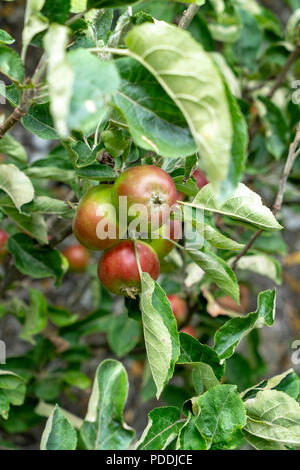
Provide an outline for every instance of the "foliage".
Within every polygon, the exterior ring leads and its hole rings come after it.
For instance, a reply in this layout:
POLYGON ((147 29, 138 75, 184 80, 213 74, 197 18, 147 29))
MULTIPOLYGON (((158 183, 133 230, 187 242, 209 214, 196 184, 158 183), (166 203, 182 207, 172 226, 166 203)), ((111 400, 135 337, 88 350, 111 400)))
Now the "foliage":
MULTIPOLYGON (((5 365, 0 362, 0 433, 4 443, 38 425, 44 427, 40 445, 42 450, 123 450, 127 449, 226 450, 247 446, 264 451, 300 448, 299 378, 293 370, 262 381, 267 372, 259 350, 260 328, 274 326, 277 294, 273 288, 258 293, 250 273, 267 278, 270 285, 282 283, 281 257, 288 251, 282 235, 285 219, 280 213, 285 189, 293 211, 299 207, 299 160, 283 170, 286 161, 294 163, 300 139, 300 111, 296 78, 300 65, 299 19, 300 5, 290 0, 291 17, 286 28, 275 15, 255 0, 169 2, 163 1, 134 2, 121 0, 53 1, 27 0, 21 51, 17 51, 15 40, 7 31, 0 29, 0 72, 6 83, 0 89, 11 113, 0 119, 0 226, 9 236, 6 254, 0 245, 0 322, 10 315, 19 325, 19 338, 26 344, 25 353, 18 356, 8 355, 5 365), (115 298, 100 285, 95 268, 99 253, 92 254, 86 273, 71 273, 61 245, 72 233, 72 221, 80 198, 98 183, 114 183, 125 170, 137 165, 156 165, 170 175, 178 192, 178 210, 194 233, 194 243, 175 242, 173 251, 161 260, 161 274, 157 281, 139 268, 142 288, 137 298, 115 298), (141 436, 137 436, 125 402, 130 391, 127 370, 139 369, 140 400, 159 399, 158 406, 149 413, 148 425, 141 436), (22 125, 27 132, 49 144, 49 152, 36 158, 16 139, 14 124, 22 125), (69 413, 60 404, 90 394, 87 413, 83 419, 69 413), (168 297, 178 293, 186 302, 188 314, 182 325, 177 324, 168 297), (257 297, 257 309, 252 312, 242 306, 241 286, 247 284, 247 293, 257 297), (30 77, 28 63, 29 52, 38 50, 41 59, 30 77), (209 183, 200 188, 194 175, 196 168, 205 173, 209 183), (194 326, 197 339, 179 330, 187 326, 194 326), (98 348, 117 358, 98 360, 98 348), (91 361, 93 370, 95 361, 99 362, 91 389, 91 361), (232 303, 222 308, 224 297, 232 303)), ((84 415, 84 407, 78 405, 78 414, 84 415)))

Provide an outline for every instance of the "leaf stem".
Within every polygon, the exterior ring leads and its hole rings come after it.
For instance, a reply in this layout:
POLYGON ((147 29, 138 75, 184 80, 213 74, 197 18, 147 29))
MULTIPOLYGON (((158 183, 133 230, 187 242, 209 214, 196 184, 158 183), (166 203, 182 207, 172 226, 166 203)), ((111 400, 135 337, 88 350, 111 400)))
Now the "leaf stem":
POLYGON ((140 277, 142 280, 142 270, 139 257, 137 246, 137 242, 135 239, 133 240, 134 246, 135 254, 138 268, 140 277))
POLYGON ((106 52, 118 55, 128 55, 130 54, 128 49, 124 48, 124 49, 119 48, 101 47, 97 47, 93 48, 89 48, 85 50, 87 50, 90 52, 106 52))

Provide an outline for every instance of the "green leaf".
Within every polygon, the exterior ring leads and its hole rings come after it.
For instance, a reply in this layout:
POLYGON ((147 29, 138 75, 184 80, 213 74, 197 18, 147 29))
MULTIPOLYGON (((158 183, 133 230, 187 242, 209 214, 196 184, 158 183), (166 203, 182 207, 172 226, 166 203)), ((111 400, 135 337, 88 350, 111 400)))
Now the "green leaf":
MULTIPOLYGON (((265 127, 266 137, 266 146, 268 151, 278 160, 280 159, 287 150, 290 138, 290 134, 286 119, 286 118, 280 108, 275 105, 271 100, 265 97, 259 96, 258 98, 263 104, 263 110, 262 119, 265 127)), ((258 106, 259 111, 262 106, 258 106)))
POLYGON ((83 319, 76 322, 65 328, 62 332, 63 337, 75 344, 77 344, 80 338, 84 336, 89 334, 101 332, 105 332, 109 331, 109 329, 112 317, 107 310, 103 309, 104 310, 97 310, 83 319))
POLYGON ((79 388, 83 390, 89 388, 91 384, 89 378, 83 373, 77 370, 69 370, 64 373, 63 377, 64 381, 70 385, 72 385, 79 388))
POLYGON ((198 366, 199 362, 210 366, 215 376, 215 385, 221 380, 224 374, 225 370, 225 366, 220 364, 220 359, 217 353, 211 348, 207 345, 204 345, 190 335, 184 333, 180 333, 180 339, 181 345, 180 356, 176 364, 189 364, 193 366, 198 366))
POLYGON ((18 226, 37 240, 43 244, 48 244, 48 237, 46 224, 44 219, 42 215, 38 214, 34 214, 30 215, 28 214, 24 215, 19 213, 15 208, 7 207, 2 207, 3 212, 11 218, 18 226))
POLYGON ((242 434, 241 429, 246 425, 246 411, 243 402, 234 385, 219 385, 204 393, 203 395, 197 398, 197 405, 200 411, 195 422, 198 430, 207 442, 210 450, 223 449, 231 449, 235 448, 242 438, 242 434))
POLYGON ((256 450, 268 451, 273 450, 277 450, 275 451, 282 450, 287 450, 287 449, 284 445, 279 442, 263 439, 254 435, 249 433, 244 429, 243 432, 245 438, 252 447, 256 450))
POLYGON ((257 21, 253 15, 246 10, 241 8, 236 8, 242 25, 240 36, 234 47, 236 56, 237 56, 239 62, 248 69, 250 73, 254 72, 257 66, 256 60, 260 52, 262 44, 263 37, 258 25, 257 21))
POLYGON ((126 372, 123 366, 120 362, 111 359, 107 359, 101 363, 97 369, 92 394, 90 400, 87 414, 80 432, 81 439, 88 450, 122 450, 127 449, 134 436, 134 431, 124 424, 123 419, 123 409, 127 398, 128 390, 128 380, 126 372))
POLYGON ((7 420, 8 418, 10 406, 8 399, 4 391, 0 389, 0 416, 2 416, 2 418, 7 420))
POLYGON ((223 200, 232 194, 238 186, 239 183, 242 179, 246 161, 248 145, 248 130, 246 121, 238 105, 236 100, 225 81, 224 81, 227 97, 229 104, 233 128, 233 138, 231 150, 231 157, 227 178, 222 182, 220 194, 223 200))
POLYGON ((51 23, 65 24, 70 14, 71 2, 70 0, 46 0, 41 12, 44 16, 48 18, 51 23))
POLYGON ((25 321, 22 329, 20 333, 21 338, 28 341, 33 342, 32 337, 42 331, 46 327, 47 321, 47 302, 45 298, 41 292, 36 289, 30 288, 29 290, 30 304, 29 308, 26 314, 25 321))
POLYGON ((169 302, 165 293, 157 283, 152 279, 148 273, 142 273, 140 302, 147 355, 153 378, 157 389, 157 398, 159 397, 164 387, 173 375, 175 364, 178 358, 180 351, 179 335, 177 329, 177 324, 169 302))
POLYGON ((89 133, 95 129, 98 123, 105 115, 107 111, 107 103, 112 93, 119 87, 120 81, 118 71, 114 63, 107 61, 102 61, 89 52, 83 49, 77 49, 69 52, 68 57, 74 72, 74 78, 72 96, 68 122, 70 129, 80 130, 85 133, 89 133))
MULTIPOLYGON (((90 8, 112 8, 124 6, 132 4, 137 2, 137 0, 87 0, 87 7, 90 8)), ((204 4, 206 0, 187 0, 186 4, 187 3, 195 3, 199 5, 203 5, 204 4)), ((177 1, 182 1, 180 0, 174 0, 177 1)))
POLYGON ((46 246, 37 246, 32 239, 26 235, 20 233, 9 238, 8 245, 8 250, 14 257, 17 269, 22 273, 30 276, 35 279, 39 279, 43 278, 52 277, 56 278, 58 283, 60 281, 65 273, 66 267, 66 261, 62 254, 56 250, 49 248, 46 246))
POLYGON ((5 134, 0 141, 0 153, 2 153, 19 162, 26 163, 27 161, 27 155, 26 151, 22 145, 12 136, 9 134, 5 134))
POLYGON ((148 414, 149 419, 148 424, 136 446, 136 450, 164 450, 171 441, 176 438, 180 430, 183 425, 184 421, 180 419, 180 412, 178 408, 174 407, 161 407, 153 410, 148 414))
POLYGON ((243 399, 247 399, 255 397, 258 391, 271 390, 276 390, 281 391, 287 394, 296 400, 298 398, 300 385, 298 375, 292 370, 294 369, 289 369, 283 373, 275 376, 270 379, 262 381, 256 385, 244 391, 241 395, 243 399))
POLYGON ((245 406, 247 411, 247 425, 245 426, 246 438, 247 439, 248 434, 257 438, 287 446, 300 446, 300 405, 292 398, 283 392, 274 390, 259 391, 255 398, 250 399, 245 402, 245 406))
POLYGON ((176 447, 176 450, 207 450, 207 444, 204 438, 199 432, 196 426, 196 417, 189 413, 188 419, 181 429, 179 433, 178 439, 176 447))
POLYGON ((23 47, 22 52, 22 57, 24 60, 29 45, 33 37, 37 34, 43 31, 47 28, 48 24, 48 19, 41 14, 41 10, 44 6, 45 0, 27 0, 26 5, 24 25, 22 36, 23 47))
POLYGON ((235 275, 233 271, 227 263, 221 258, 215 255, 214 253, 206 251, 207 252, 199 251, 187 251, 188 254, 193 261, 202 269, 203 269, 211 281, 215 282, 218 286, 221 289, 228 295, 238 303, 239 303, 239 288, 237 280, 235 275))
POLYGON ((64 327, 70 325, 72 325, 78 318, 78 314, 72 314, 71 312, 66 309, 60 307, 49 305, 48 306, 48 314, 50 318, 53 323, 60 327, 64 327))
POLYGON ((71 100, 72 92, 72 88, 74 76, 72 68, 67 58, 66 49, 69 39, 70 29, 64 26, 57 24, 52 24, 44 38, 44 44, 48 57, 48 63, 47 81, 49 86, 50 104, 51 113, 55 124, 55 128, 58 134, 63 138, 68 137, 69 133, 67 122, 71 100))
POLYGON ((91 179, 101 182, 102 181, 114 181, 116 178, 114 171, 112 168, 106 165, 94 164, 95 165, 90 165, 86 167, 78 169, 75 173, 80 177, 91 179))
POLYGON ((141 396, 142 402, 146 402, 156 396, 156 386, 154 382, 149 364, 147 360, 146 359, 144 368, 143 379, 141 389, 141 396))
POLYGON ((25 128, 32 133, 36 134, 39 137, 46 140, 51 140, 58 139, 58 136, 54 128, 53 120, 51 116, 49 107, 49 103, 42 104, 32 105, 29 110, 25 117, 22 119, 22 123, 25 128))
POLYGON ((71 0, 71 12, 74 13, 79 13, 85 11, 87 8, 87 0, 71 0))
MULTIPOLYGON (((253 373, 254 365, 249 362, 245 357, 237 352, 226 361, 226 383, 234 384, 237 385, 238 391, 240 392, 251 386, 253 373)), ((258 373, 255 369, 255 375, 258 373)))
POLYGON ((110 36, 110 32, 113 20, 114 14, 113 10, 109 9, 105 10, 106 9, 100 9, 102 10, 97 10, 94 17, 93 18, 93 26, 95 37, 97 41, 102 40, 106 44, 110 36))
POLYGON ((17 209, 21 212, 21 206, 33 200, 34 195, 34 189, 32 184, 29 178, 13 164, 0 164, 0 188, 8 194, 14 203, 17 209))
POLYGON ((189 178, 187 182, 186 180, 185 182, 184 177, 183 175, 181 176, 176 176, 173 178, 177 191, 182 192, 187 195, 190 196, 195 197, 197 194, 199 190, 197 185, 195 181, 191 178, 189 178))
POLYGON ((210 225, 206 224, 204 224, 204 237, 206 241, 207 241, 213 246, 219 249, 223 250, 227 250, 234 251, 241 250, 243 249, 245 245, 238 243, 231 239, 227 237, 220 232, 214 227, 210 225))
MULTIPOLYGON (((26 209, 31 213, 40 214, 50 214, 68 217, 69 218, 73 218, 75 211, 64 201, 46 196, 36 196, 32 202, 26 205, 26 209)), ((0 206, 1 204, 1 198, 0 200, 0 206)))
POLYGON ((32 178, 43 179, 49 179, 63 182, 72 181, 76 178, 76 174, 74 170, 71 165, 65 162, 58 159, 52 159, 48 161, 48 159, 44 159, 35 161, 29 168, 25 170, 26 175, 32 178))
POLYGON ((0 72, 4 74, 14 82, 23 83, 25 76, 25 70, 24 65, 22 61, 16 51, 0 44, 0 72))
POLYGON ((250 333, 255 328, 260 328, 264 326, 272 326, 274 322, 275 312, 275 300, 276 298, 274 290, 266 290, 268 291, 261 292, 258 297, 258 307, 256 311, 248 314, 246 317, 236 317, 228 321, 219 329, 217 331, 215 335, 215 343, 214 348, 221 358, 224 359, 231 357, 236 347, 244 337, 250 333))
MULTIPOLYGON (((251 271, 252 272, 268 277, 272 280, 279 285, 282 283, 281 266, 279 262, 273 257, 265 254, 258 253, 256 254, 250 254, 241 258, 237 264, 237 268, 241 270, 251 271)), ((233 258, 227 261, 230 265, 234 258, 233 258)))
POLYGON ((108 337, 108 343, 111 349, 116 355, 118 357, 122 357, 129 353, 137 344, 139 342, 141 335, 141 328, 138 322, 128 317, 126 313, 121 315, 112 317, 112 322, 109 330, 108 337))
POLYGON ((297 43, 300 39, 299 27, 300 21, 300 5, 298 2, 297 8, 294 12, 290 17, 287 24, 286 31, 287 40, 293 43, 297 44, 297 43))
POLYGON ((231 158, 231 150, 233 138, 233 127, 227 95, 220 73, 210 56, 192 37, 189 33, 162 22, 157 22, 156 24, 146 23, 136 27, 127 35, 126 42, 133 57, 149 70, 182 112, 189 126, 203 161, 204 166, 210 180, 216 188, 227 176, 231 158))
POLYGON ((5 416, 7 412, 7 405, 5 406, 6 402, 15 406, 19 406, 23 405, 25 399, 26 391, 26 386, 23 379, 15 373, 9 370, 0 370, 0 390, 2 397, 4 407, 5 405, 4 412, 5 416))
POLYGON ((116 61, 121 78, 121 87, 113 97, 113 103, 120 111, 128 123, 130 132, 137 145, 147 150, 156 151, 160 156, 173 158, 180 157, 185 157, 195 152, 196 147, 185 120, 182 114, 175 104, 161 86, 155 79, 153 75, 146 70, 143 66, 131 58, 123 58, 116 61))
POLYGON ((75 450, 77 445, 77 436, 76 431, 72 425, 60 409, 57 404, 47 421, 45 429, 42 436, 41 443, 41 450, 75 450))
POLYGON ((279 230, 282 228, 270 210, 265 206, 262 203, 261 197, 250 189, 245 185, 241 183, 232 195, 222 202, 219 201, 211 184, 204 186, 199 192, 191 205, 198 208, 222 214, 245 222, 265 230, 279 230))
POLYGON ((203 387, 208 390, 220 384, 219 380, 217 379, 213 369, 210 365, 202 362, 196 362, 190 365, 193 365, 193 383, 197 394, 199 390, 203 391, 203 387))
POLYGON ((15 38, 14 40, 5 30, 0 29, 0 44, 6 43, 7 44, 11 44, 15 42, 15 38))
POLYGON ((101 133, 101 140, 104 144, 105 148, 113 157, 113 158, 117 158, 121 156, 129 145, 128 138, 125 137, 120 129, 109 129, 111 130, 106 130, 101 133))

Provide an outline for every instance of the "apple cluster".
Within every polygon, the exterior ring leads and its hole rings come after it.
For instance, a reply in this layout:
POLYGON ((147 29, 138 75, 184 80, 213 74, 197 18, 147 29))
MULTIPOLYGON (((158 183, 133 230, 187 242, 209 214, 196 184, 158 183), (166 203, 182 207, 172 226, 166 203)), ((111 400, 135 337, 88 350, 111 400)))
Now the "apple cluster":
POLYGON ((160 270, 160 259, 166 256, 175 247, 171 240, 176 241, 177 226, 181 222, 174 220, 170 220, 170 207, 176 205, 177 193, 175 185, 170 175, 157 166, 145 165, 130 168, 121 174, 113 185, 101 184, 90 189, 83 197, 79 203, 73 224, 73 230, 76 237, 81 244, 88 249, 104 251, 98 265, 98 277, 106 289, 114 294, 135 297, 140 289, 140 274, 137 257, 139 261, 141 270, 148 273, 154 280, 158 278, 160 270), (150 236, 145 240, 138 239, 135 244, 132 235, 128 230, 128 226, 134 219, 134 207, 142 207, 146 213, 146 223, 150 230, 150 236), (153 219, 153 213, 157 224, 156 236, 152 236, 150 225, 153 219), (124 209, 120 202, 126 200, 126 214, 121 213, 124 209), (126 220, 126 226, 120 224, 120 219, 126 220), (165 238, 166 232, 169 237, 165 238))

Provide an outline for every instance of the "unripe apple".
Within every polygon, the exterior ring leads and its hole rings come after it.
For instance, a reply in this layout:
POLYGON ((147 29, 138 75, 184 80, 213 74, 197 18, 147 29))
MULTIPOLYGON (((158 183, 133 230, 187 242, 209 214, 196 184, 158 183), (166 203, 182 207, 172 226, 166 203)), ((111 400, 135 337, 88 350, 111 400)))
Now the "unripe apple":
POLYGON ((90 257, 90 253, 89 252, 86 248, 81 245, 77 244, 79 245, 73 245, 66 248, 63 252, 63 254, 66 258, 68 260, 69 266, 70 271, 75 272, 84 272, 86 269, 88 265, 90 257))
POLYGON ((169 220, 168 223, 160 227, 156 233, 161 238, 153 238, 147 241, 147 242, 156 252, 159 258, 163 258, 173 250, 175 246, 172 242, 168 240, 168 238, 176 242, 177 242, 182 235, 182 231, 181 222, 178 220, 169 220))
POLYGON ((186 302, 177 295, 176 294, 172 294, 167 296, 169 301, 170 302, 173 313, 177 321, 178 325, 182 324, 186 318, 187 314, 187 307, 186 302))
POLYGON ((196 180, 198 188, 200 189, 202 188, 209 183, 207 179, 205 173, 198 169, 193 173, 193 175, 196 180))
MULTIPOLYGON (((124 240, 105 252, 100 259, 98 267, 98 275, 101 282, 106 289, 111 292, 118 295, 124 295, 133 298, 140 292, 141 281, 134 247, 134 242, 129 240, 124 240)), ((142 271, 149 273, 154 280, 158 278, 160 270, 160 265, 158 257, 154 250, 146 243, 139 241, 137 243, 137 250, 142 271)))
POLYGON ((183 327, 180 331, 184 333, 192 336, 196 339, 198 339, 198 336, 196 331, 194 327, 189 325, 188 325, 184 327, 183 327))
POLYGON ((1 229, 0 230, 0 261, 2 261, 5 257, 6 256, 8 251, 7 249, 7 245, 8 237, 6 233, 1 229))
POLYGON ((133 207, 135 205, 141 205, 145 212, 140 213, 140 218, 147 224, 151 224, 151 216, 157 221, 158 227, 169 219, 170 211, 170 207, 176 204, 176 199, 177 193, 175 185, 170 175, 160 168, 153 165, 144 165, 130 168, 120 175, 114 184, 112 191, 112 200, 120 211, 121 203, 120 197, 127 197, 127 206, 128 220, 131 221, 139 214, 137 206, 133 207), (136 209, 136 214, 131 212, 136 209))
POLYGON ((93 250, 105 250, 116 244, 119 240, 118 225, 116 217, 116 211, 111 200, 111 196, 112 186, 108 185, 99 185, 89 190, 83 197, 80 202, 73 222, 73 228, 74 234, 80 243, 86 247, 93 250))

